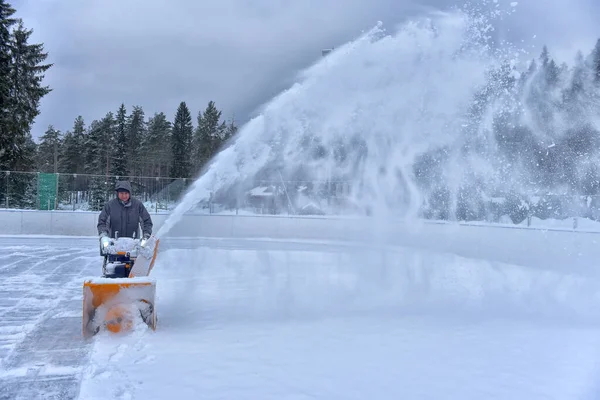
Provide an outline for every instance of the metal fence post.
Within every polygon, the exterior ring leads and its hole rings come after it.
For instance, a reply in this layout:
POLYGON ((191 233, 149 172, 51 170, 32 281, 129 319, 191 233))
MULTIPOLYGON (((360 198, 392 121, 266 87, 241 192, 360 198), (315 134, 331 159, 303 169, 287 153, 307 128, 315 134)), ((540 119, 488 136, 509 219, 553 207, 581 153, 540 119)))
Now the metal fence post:
POLYGON ((59 185, 60 173, 56 173, 56 187, 55 202, 54 209, 56 210, 58 209, 59 199, 59 185))
POLYGON ((40 195, 40 171, 36 172, 36 202, 36 206, 38 210, 42 207, 40 195))
POLYGON ((8 171, 7 170, 5 174, 6 178, 6 192, 5 197, 6 207, 8 210, 9 206, 9 178, 10 172, 8 171))

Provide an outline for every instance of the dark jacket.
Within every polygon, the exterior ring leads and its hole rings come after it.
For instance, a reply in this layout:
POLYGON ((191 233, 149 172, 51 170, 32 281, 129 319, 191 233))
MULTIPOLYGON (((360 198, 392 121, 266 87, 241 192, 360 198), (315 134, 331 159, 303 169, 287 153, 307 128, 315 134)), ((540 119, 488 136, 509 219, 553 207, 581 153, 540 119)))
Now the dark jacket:
POLYGON ((132 237, 135 231, 135 238, 141 238, 139 228, 141 222, 143 234, 149 236, 152 232, 153 224, 150 215, 142 202, 135 198, 131 197, 125 205, 117 197, 106 203, 98 218, 98 234, 104 232, 109 236, 114 238, 117 231, 119 237, 132 237))

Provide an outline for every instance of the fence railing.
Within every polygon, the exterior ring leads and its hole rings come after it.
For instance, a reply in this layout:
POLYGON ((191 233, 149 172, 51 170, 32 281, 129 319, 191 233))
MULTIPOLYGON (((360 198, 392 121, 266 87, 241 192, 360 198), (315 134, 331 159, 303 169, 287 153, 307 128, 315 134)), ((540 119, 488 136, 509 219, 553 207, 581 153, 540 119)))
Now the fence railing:
MULTIPOLYGON (((127 176, 56 173, 0 171, 0 208, 34 210, 99 211, 107 201, 115 197, 114 187, 117 180, 127 180, 132 184, 133 195, 142 201, 150 212, 161 213, 173 210, 193 180, 189 179, 166 177, 127 176)), ((335 214, 360 215, 369 214, 371 205, 362 200, 354 202, 351 183, 343 181, 258 181, 218 191, 195 206, 194 213, 225 213, 311 215, 322 215, 335 214)), ((596 221, 600 220, 600 195, 587 196, 556 194, 529 195, 509 194, 483 198, 458 197, 454 201, 446 196, 433 193, 424 200, 421 210, 421 217, 434 220, 450 220, 500 222, 519 224, 531 224, 532 218, 547 219, 585 218, 596 221)))
POLYGON ((128 180, 132 186, 133 194, 139 199, 150 209, 156 211, 172 209, 181 195, 190 183, 190 179, 161 177, 124 176, 60 173, 27 172, 11 171, 0 171, 0 208, 19 209, 90 211, 97 211, 101 209, 106 201, 112 199, 115 195, 114 187, 117 180, 128 180))
MULTIPOLYGON (((0 208, 34 210, 99 211, 107 201, 115 197, 114 187, 117 180, 127 180, 131 183, 134 196, 142 201, 148 209, 154 212, 167 212, 172 210, 194 180, 190 179, 163 177, 96 175, 89 174, 0 171, 0 208)), ((334 202, 349 194, 349 184, 345 182, 257 181, 254 185, 219 194, 201 202, 196 208, 201 212, 211 213, 226 210, 241 210, 261 214, 298 213, 315 212, 316 208, 310 199, 327 199, 334 202), (298 198, 304 199, 298 204, 298 198)))

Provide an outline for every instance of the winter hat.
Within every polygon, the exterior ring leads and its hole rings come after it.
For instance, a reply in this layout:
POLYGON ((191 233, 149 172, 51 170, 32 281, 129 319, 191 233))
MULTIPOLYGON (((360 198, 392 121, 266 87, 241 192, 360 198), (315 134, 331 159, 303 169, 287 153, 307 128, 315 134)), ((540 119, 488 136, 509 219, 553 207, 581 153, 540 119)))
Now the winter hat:
POLYGON ((118 181, 115 186, 115 191, 119 192, 120 191, 126 191, 130 193, 131 193, 131 186, 129 182, 127 181, 118 181))

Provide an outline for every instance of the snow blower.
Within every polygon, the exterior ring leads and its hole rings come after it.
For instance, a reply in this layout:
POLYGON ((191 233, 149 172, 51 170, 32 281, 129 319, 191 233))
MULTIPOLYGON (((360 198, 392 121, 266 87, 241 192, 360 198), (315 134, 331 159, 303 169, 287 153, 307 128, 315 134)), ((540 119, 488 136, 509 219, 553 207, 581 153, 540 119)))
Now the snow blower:
POLYGON ((112 239, 107 237, 103 237, 100 244, 100 255, 104 257, 102 269, 102 277, 89 279, 84 281, 83 292, 83 316, 82 325, 84 337, 90 337, 105 329, 114 333, 124 332, 132 329, 139 318, 155 331, 156 321, 155 299, 156 285, 154 280, 148 277, 156 258, 159 240, 153 235, 146 240, 140 240, 124 237, 112 239))

